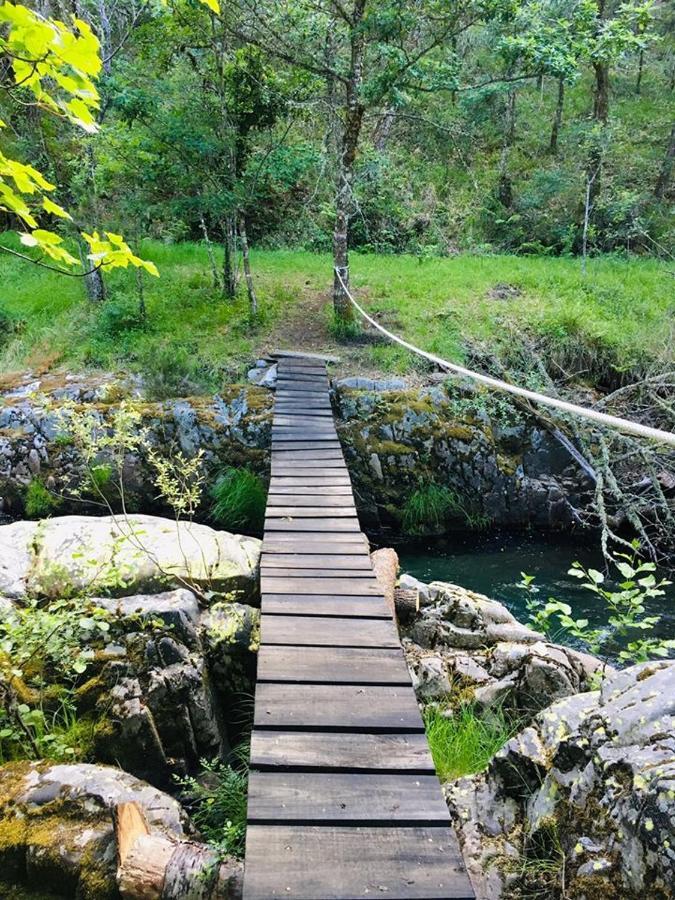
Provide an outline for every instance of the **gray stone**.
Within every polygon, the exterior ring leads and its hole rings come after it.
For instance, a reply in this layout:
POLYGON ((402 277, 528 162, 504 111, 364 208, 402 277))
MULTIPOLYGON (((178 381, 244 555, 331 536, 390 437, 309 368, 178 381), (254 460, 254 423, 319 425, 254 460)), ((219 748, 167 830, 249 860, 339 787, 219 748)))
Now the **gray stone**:
POLYGON ((142 621, 160 620, 173 630, 176 636, 187 645, 196 646, 198 642, 198 629, 200 617, 199 605, 195 596, 191 591, 182 588, 171 591, 149 595, 136 595, 119 598, 91 598, 91 602, 122 618, 137 618, 142 621))
POLYGON ((406 389, 407 384, 404 379, 394 377, 380 380, 357 376, 339 379, 336 385, 338 390, 344 388, 375 392, 398 391, 406 389))
POLYGON ((198 524, 135 514, 127 516, 94 518, 82 516, 63 516, 37 523, 21 522, 0 526, 0 593, 16 598, 30 594, 42 597, 54 597, 84 591, 120 594, 189 585, 197 591, 241 591, 245 597, 257 594, 257 571, 261 541, 212 529, 198 524))

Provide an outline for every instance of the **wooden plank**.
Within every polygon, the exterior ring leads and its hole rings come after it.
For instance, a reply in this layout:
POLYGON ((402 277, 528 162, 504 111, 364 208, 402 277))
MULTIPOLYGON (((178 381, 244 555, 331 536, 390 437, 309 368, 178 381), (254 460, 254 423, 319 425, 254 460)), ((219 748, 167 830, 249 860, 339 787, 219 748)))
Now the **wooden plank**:
POLYGON ((335 449, 317 449, 313 450, 290 450, 276 451, 275 455, 278 462, 296 462, 299 460, 309 460, 322 461, 331 460, 344 463, 344 457, 341 450, 335 449))
POLYGON ((267 644, 312 647, 361 647, 400 648, 400 641, 393 621, 384 619, 365 619, 310 616, 273 615, 266 613, 261 616, 261 644, 267 644))
POLYGON ((364 548, 369 549, 367 538, 360 531, 358 534, 346 533, 336 533, 332 535, 323 533, 283 534, 266 534, 263 546, 270 552, 336 553, 340 554, 344 552, 352 554, 361 552, 364 548), (295 548, 301 548, 298 552, 295 548))
POLYGON ((288 379, 278 379, 276 390, 279 396, 284 396, 295 400, 299 400, 305 396, 310 398, 317 397, 327 397, 327 385, 314 385, 309 382, 301 382, 288 379))
POLYGON ((285 359, 303 361, 314 361, 319 360, 325 363, 340 363, 340 357, 323 354, 307 352, 302 352, 277 349, 271 352, 270 357, 281 360, 285 359))
MULTIPOLYGON (((343 459, 339 457, 331 460, 313 459, 302 459, 284 458, 277 451, 272 459, 271 468, 272 473, 289 469, 294 477, 300 477, 304 474, 314 478, 340 476, 348 479, 349 475, 343 459)), ((300 448, 286 448, 296 452, 300 448)))
MULTIPOLYGON (((341 450, 341 445, 339 441, 334 438, 329 436, 309 435, 296 439, 283 438, 273 435, 272 440, 272 449, 273 455, 280 450, 291 450, 312 449, 319 444, 325 449, 330 449, 341 450)), ((273 459, 272 466, 272 470, 276 467, 273 459)), ((283 459, 281 463, 283 466, 283 459)), ((344 463, 342 465, 344 469, 344 463)))
POLYGON ((317 502, 321 502, 320 498, 344 496, 352 497, 351 486, 346 484, 340 485, 312 485, 304 481, 297 485, 283 485, 275 484, 271 491, 274 495, 290 497, 296 496, 299 492, 305 496, 313 496, 317 498, 317 502))
POLYGON ((351 482, 346 470, 332 469, 324 475, 320 470, 312 470, 309 475, 272 475, 270 481, 270 489, 292 488, 307 486, 312 489, 341 488, 347 488, 351 490, 351 482))
POLYGON ((391 611, 383 597, 358 595, 337 597, 332 595, 265 594, 261 601, 263 614, 318 616, 334 616, 340 618, 354 617, 359 618, 380 618, 390 620, 392 616, 391 611))
POLYGON ((333 594, 337 596, 362 596, 381 595, 379 584, 373 575, 369 578, 365 574, 360 578, 323 578, 319 577, 311 579, 285 577, 280 573, 279 577, 267 577, 261 578, 261 593, 285 593, 308 594, 314 593, 333 594))
POLYGON ((319 566, 336 569, 372 571, 370 560, 367 553, 336 555, 320 554, 285 553, 271 552, 264 545, 261 560, 261 567, 269 569, 314 569, 319 566))
POLYGON ((266 513, 266 519, 295 517, 300 516, 308 518, 347 517, 353 517, 356 515, 354 507, 345 508, 337 505, 333 506, 318 507, 314 506, 274 506, 268 505, 266 513))
POLYGON ((303 769, 341 769, 355 772, 376 770, 403 771, 409 774, 433 774, 435 770, 425 734, 353 734, 349 733, 333 734, 309 732, 253 731, 251 739, 250 762, 252 770, 276 767, 303 769))
POLYGON ((249 779, 248 808, 248 823, 302 822, 309 823, 367 825, 374 824, 428 825, 432 824, 449 825, 449 814, 435 775, 428 776, 372 773, 365 774, 331 773, 252 772, 249 779))
POLYGON ((302 900, 361 900, 365 897, 385 897, 389 900, 469 900, 475 896, 461 861, 461 855, 452 829, 448 827, 389 827, 301 826, 289 824, 285 826, 251 825, 247 831, 246 856, 247 864, 244 882, 243 900, 273 900, 284 897, 302 900))
MULTIPOLYGON (((325 564, 314 569, 304 568, 290 568, 284 569, 262 566, 260 572, 261 576, 266 578, 275 576, 287 578, 305 578, 313 581, 317 578, 346 578, 350 579, 355 578, 362 579, 369 572, 364 568, 358 569, 330 568, 325 564)), ((339 557, 334 557, 334 559, 339 559, 339 557)))
POLYGON ((410 685, 410 677, 401 649, 390 649, 263 645, 258 652, 257 677, 260 682, 268 681, 294 683, 300 682, 410 685))
POLYGON ((405 732, 423 732, 423 724, 411 686, 324 685, 300 684, 291 689, 285 684, 259 683, 255 696, 254 727, 290 729, 307 729, 349 731, 362 730, 374 733, 380 731, 405 732))
POLYGON ((294 370, 282 370, 278 373, 277 386, 298 384, 304 386, 319 387, 328 392, 329 386, 328 378, 325 373, 321 374, 307 372, 304 370, 296 369, 294 370))
MULTIPOLYGON (((295 507, 316 507, 316 504, 325 503, 327 508, 333 508, 340 507, 354 509, 354 504, 353 497, 349 495, 338 496, 334 496, 323 498, 314 494, 297 493, 291 496, 283 494, 279 494, 275 491, 268 494, 268 503, 270 507, 277 508, 282 506, 282 504, 291 504, 295 507)), ((357 514, 352 511, 352 515, 357 514)))
POLYGON ((339 532, 360 533, 360 527, 358 519, 337 518, 332 517, 328 519, 294 518, 290 520, 279 518, 266 519, 265 528, 266 532, 293 532, 334 533, 339 532))
POLYGON ((273 426, 298 427, 303 427, 307 426, 311 428, 323 427, 330 428, 334 431, 336 430, 331 416, 327 415, 310 415, 305 411, 296 415, 275 413, 273 420, 273 426))

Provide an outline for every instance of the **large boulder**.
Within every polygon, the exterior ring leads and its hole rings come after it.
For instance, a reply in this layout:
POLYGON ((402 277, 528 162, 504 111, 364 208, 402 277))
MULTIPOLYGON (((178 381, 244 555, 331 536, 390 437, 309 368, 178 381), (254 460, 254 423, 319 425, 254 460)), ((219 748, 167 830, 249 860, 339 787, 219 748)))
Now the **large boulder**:
POLYGON ((188 587, 201 594, 239 592, 245 597, 256 596, 260 541, 194 523, 136 514, 125 516, 109 516, 98 518, 82 516, 63 516, 34 523, 20 522, 0 526, 0 593, 13 599, 29 595, 49 598, 95 591, 115 595, 160 590, 170 587, 188 587))
POLYGON ((464 699, 472 699, 479 707, 488 708, 497 705, 520 716, 533 714, 561 698, 586 690, 599 670, 614 671, 595 658, 570 648, 546 641, 544 636, 519 623, 504 605, 483 595, 451 583, 433 582, 428 585, 405 576, 400 579, 406 594, 415 593, 418 599, 414 604, 406 602, 403 633, 403 644, 415 689, 421 701, 445 700, 455 687, 461 688, 464 699))
POLYGON ((564 698, 542 712, 498 753, 486 771, 446 786, 447 799, 457 825, 467 864, 482 900, 533 896, 588 898, 604 896, 608 900, 625 900, 630 897, 672 898, 675 875, 675 661, 660 661, 641 664, 608 676, 599 690, 564 698))

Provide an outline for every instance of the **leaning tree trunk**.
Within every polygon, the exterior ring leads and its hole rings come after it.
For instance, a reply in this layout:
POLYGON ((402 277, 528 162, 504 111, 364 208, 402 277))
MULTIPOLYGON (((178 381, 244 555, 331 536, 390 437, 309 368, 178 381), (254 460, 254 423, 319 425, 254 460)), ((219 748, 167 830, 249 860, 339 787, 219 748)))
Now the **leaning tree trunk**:
POLYGON ((656 183, 654 190, 654 195, 657 200, 663 200, 668 190, 675 162, 675 123, 671 131, 668 145, 656 183))
POLYGON ((558 81, 558 91, 556 107, 551 133, 549 149, 551 154, 555 155, 558 151, 558 143, 564 109, 565 87, 564 78, 560 77, 558 81))
POLYGON ((258 301, 250 265, 250 257, 245 218, 242 213, 239 217, 239 234, 241 243, 243 270, 246 283, 251 315, 254 318, 258 315, 258 301))
POLYGON ((367 0, 357 0, 354 5, 351 21, 351 53, 350 72, 347 85, 346 119, 342 136, 336 188, 336 213, 333 240, 333 257, 334 267, 333 302, 336 321, 344 325, 353 321, 354 313, 345 288, 349 287, 349 222, 352 197, 354 167, 365 110, 360 97, 362 83, 365 46, 365 37, 361 26, 367 0))

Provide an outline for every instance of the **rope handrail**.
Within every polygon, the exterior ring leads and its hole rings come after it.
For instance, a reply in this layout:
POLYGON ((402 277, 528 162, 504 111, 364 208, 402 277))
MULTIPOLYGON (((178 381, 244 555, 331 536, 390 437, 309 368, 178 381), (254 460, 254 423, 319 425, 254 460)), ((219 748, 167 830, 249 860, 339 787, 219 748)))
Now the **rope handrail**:
POLYGON ((410 351, 432 362, 441 368, 458 375, 470 378, 489 387, 593 421, 631 435, 644 438, 675 447, 675 434, 626 419, 601 412, 533 391, 469 369, 450 362, 419 348, 389 331, 370 316, 356 300, 345 283, 339 268, 335 267, 335 272, 347 298, 366 321, 389 339, 410 351))

